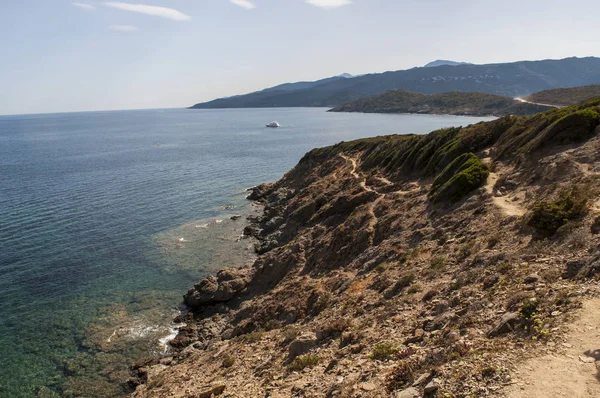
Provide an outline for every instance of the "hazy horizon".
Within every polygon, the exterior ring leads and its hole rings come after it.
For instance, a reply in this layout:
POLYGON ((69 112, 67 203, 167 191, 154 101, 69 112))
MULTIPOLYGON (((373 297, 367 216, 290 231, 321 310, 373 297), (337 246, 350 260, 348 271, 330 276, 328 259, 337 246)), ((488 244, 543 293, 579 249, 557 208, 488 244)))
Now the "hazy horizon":
POLYGON ((180 108, 216 98, 246 93, 288 82, 310 81, 346 73, 355 75, 407 69, 439 59, 444 59, 481 64, 594 56, 600 46, 596 25, 595 2, 583 1, 568 7, 536 0, 527 3, 510 0, 501 4, 487 0, 451 2, 446 0, 408 1, 378 0, 251 0, 140 0, 145 4, 107 1, 25 0, 0 6, 0 49, 4 55, 0 70, 0 83, 3 88, 0 109, 1 115, 111 110, 180 108), (579 22, 567 31, 557 28, 574 20, 579 22))

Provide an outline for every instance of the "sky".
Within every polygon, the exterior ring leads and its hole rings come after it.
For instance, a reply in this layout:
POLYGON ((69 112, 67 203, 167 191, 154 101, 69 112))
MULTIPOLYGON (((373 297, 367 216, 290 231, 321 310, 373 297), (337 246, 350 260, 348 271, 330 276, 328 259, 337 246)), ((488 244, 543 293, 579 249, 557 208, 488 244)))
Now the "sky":
POLYGON ((600 55, 600 2, 593 0, 562 1, 554 0, 186 0, 138 0, 128 1, 78 0, 0 0, 0 114, 16 114, 126 109, 172 108, 184 107, 219 97, 250 92, 285 82, 315 80, 344 73, 359 74, 406 69, 438 59, 447 59, 481 64, 488 63, 600 55))

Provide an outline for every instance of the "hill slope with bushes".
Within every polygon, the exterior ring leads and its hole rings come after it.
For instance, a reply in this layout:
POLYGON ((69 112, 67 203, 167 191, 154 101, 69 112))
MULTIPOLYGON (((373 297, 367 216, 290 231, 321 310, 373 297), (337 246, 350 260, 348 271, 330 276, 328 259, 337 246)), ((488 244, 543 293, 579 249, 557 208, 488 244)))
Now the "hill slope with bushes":
POLYGON ((548 104, 561 107, 574 105, 581 102, 595 98, 600 97, 600 85, 589 85, 587 86, 569 88, 562 88, 547 90, 529 95, 525 99, 530 102, 548 104))
POLYGON ((401 90, 392 90, 377 96, 365 98, 335 107, 329 111, 336 112, 392 113, 446 114, 483 116, 488 115, 502 116, 511 115, 523 116, 529 115, 551 109, 551 107, 521 102, 512 98, 490 94, 480 93, 454 92, 428 95, 401 90))

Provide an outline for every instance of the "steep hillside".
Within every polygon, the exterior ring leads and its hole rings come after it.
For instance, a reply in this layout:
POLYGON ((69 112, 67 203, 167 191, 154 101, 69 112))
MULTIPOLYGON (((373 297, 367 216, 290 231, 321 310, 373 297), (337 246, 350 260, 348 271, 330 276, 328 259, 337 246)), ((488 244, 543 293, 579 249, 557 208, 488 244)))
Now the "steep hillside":
POLYGON ((139 377, 135 397, 195 396, 264 397, 429 397, 506 396, 505 388, 515 386, 559 396, 558 392, 531 376, 541 374, 543 383, 552 356, 564 358, 559 380, 576 380, 585 387, 579 397, 598 397, 600 386, 594 376, 595 349, 600 347, 598 313, 582 319, 577 327, 590 352, 574 341, 565 325, 573 320, 581 303, 593 309, 589 298, 600 295, 597 282, 600 271, 600 201, 600 100, 572 107, 554 110, 528 117, 507 117, 462 128, 441 129, 426 135, 386 136, 357 140, 310 151, 279 181, 254 188, 249 198, 265 204, 263 217, 252 219, 244 234, 258 237, 258 259, 251 267, 229 268, 196 284, 183 298, 191 311, 176 320, 186 324, 172 343, 179 353, 134 364, 139 377), (529 371, 519 368, 526 358, 529 371), (549 362, 534 361, 543 356, 549 362))
POLYGON ((544 91, 532 94, 524 98, 526 100, 533 103, 540 103, 558 106, 570 106, 593 98, 600 97, 600 85, 588 85, 590 86, 585 86, 569 88, 561 88, 544 91))
POLYGON ((569 58, 561 60, 526 61, 500 64, 424 67, 398 71, 365 75, 349 79, 341 78, 327 79, 300 90, 277 90, 269 89, 258 92, 196 104, 192 108, 290 107, 308 106, 330 107, 366 97, 380 94, 393 89, 400 89, 427 94, 431 94, 458 91, 469 92, 479 92, 514 97, 523 96, 538 91, 560 87, 569 87, 600 83, 600 58, 589 57, 587 58, 569 58))
POLYGON ((529 115, 551 109, 551 107, 521 102, 511 98, 491 94, 477 93, 455 92, 429 95, 400 90, 392 90, 377 96, 365 98, 335 107, 329 111, 336 112, 392 113, 452 114, 457 115, 492 115, 499 116, 514 115, 518 116, 529 115))

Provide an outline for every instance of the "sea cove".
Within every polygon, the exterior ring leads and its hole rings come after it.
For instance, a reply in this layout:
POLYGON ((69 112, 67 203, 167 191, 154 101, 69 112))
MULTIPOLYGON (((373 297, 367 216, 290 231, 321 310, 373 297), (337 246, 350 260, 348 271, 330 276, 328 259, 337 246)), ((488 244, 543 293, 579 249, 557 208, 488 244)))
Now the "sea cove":
POLYGON ((442 127, 466 125, 491 118, 420 115, 372 115, 327 113, 321 108, 289 109, 199 110, 156 110, 12 116, 0 116, 0 317, 0 343, 1 357, 0 396, 14 397, 87 395, 100 397, 124 395, 128 365, 136 358, 162 351, 159 341, 171 333, 171 321, 178 312, 182 295, 196 280, 222 266, 252 260, 252 243, 237 239, 245 222, 229 220, 232 215, 253 213, 245 198, 247 187, 278 179, 310 149, 363 137, 396 133, 426 133, 442 127), (283 126, 278 129, 265 129, 264 124, 275 119, 283 126))

